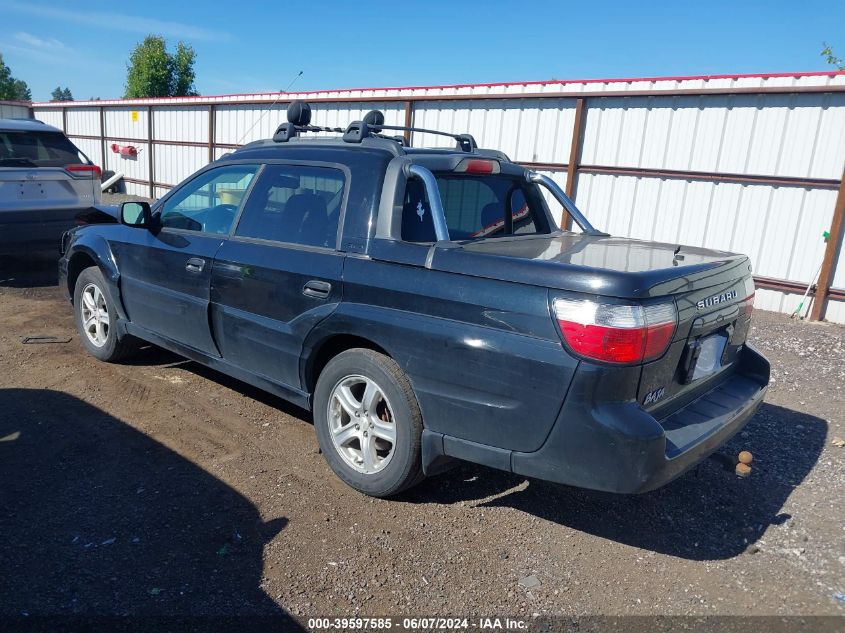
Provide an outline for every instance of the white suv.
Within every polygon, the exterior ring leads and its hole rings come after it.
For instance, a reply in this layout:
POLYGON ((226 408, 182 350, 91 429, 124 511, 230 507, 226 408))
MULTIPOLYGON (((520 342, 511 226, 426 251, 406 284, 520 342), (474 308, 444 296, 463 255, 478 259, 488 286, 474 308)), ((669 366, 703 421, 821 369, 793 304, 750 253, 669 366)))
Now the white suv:
POLYGON ((17 254, 41 251, 58 253, 62 234, 77 223, 75 217, 101 201, 100 168, 92 163, 60 130, 35 120, 0 119, 0 254, 17 254))

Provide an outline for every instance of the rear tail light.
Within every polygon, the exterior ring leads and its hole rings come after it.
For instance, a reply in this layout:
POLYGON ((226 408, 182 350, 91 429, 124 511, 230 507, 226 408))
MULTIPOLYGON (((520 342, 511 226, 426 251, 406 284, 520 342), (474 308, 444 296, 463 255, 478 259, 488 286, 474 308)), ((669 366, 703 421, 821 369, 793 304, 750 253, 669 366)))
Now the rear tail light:
POLYGON ((756 288, 752 277, 745 278, 745 297, 741 303, 741 308, 745 314, 750 316, 753 310, 756 288))
POLYGON ((100 166, 84 164, 76 164, 72 165, 67 165, 64 169, 76 178, 82 178, 101 179, 101 171, 100 166))
POLYGON ((644 306, 635 305, 602 304, 587 300, 556 299, 553 304, 555 316, 565 341, 575 353, 587 358, 604 362, 622 364, 636 364, 656 359, 664 354, 673 336, 677 320, 677 313, 674 303, 661 303, 644 306))

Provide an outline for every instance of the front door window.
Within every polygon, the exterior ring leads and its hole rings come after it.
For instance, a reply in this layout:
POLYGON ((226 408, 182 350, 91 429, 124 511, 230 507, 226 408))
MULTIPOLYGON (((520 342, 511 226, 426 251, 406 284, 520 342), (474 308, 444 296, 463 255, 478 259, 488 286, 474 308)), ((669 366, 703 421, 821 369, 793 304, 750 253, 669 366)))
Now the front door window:
POLYGON ((258 169, 257 165, 231 165, 207 171, 183 185, 165 201, 161 211, 160 221, 161 227, 215 234, 228 234, 234 221, 243 198, 258 169))

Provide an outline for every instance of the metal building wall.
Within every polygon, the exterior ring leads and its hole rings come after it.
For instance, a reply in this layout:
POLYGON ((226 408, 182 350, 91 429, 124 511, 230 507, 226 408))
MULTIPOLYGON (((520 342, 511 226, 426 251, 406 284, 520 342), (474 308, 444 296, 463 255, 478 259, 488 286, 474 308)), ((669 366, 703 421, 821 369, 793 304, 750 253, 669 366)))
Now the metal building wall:
MULTIPOLYGON (((501 149, 513 159, 549 175, 569 190, 594 224, 612 234, 749 253, 759 283, 756 306, 790 313, 818 269, 826 249, 821 233, 830 228, 845 163, 845 73, 812 74, 584 81, 346 90, 280 95, 255 94, 208 97, 34 105, 36 117, 65 130, 88 156, 108 169, 125 173, 128 193, 157 197, 204 165, 243 143, 272 136, 292 96, 310 101, 315 124, 342 128, 376 107, 385 113, 386 123, 473 133, 480 146, 501 149), (122 158, 109 149, 112 143, 133 145, 140 151, 135 159, 122 158)), ((845 323, 845 251, 831 271, 828 319, 845 323)), ((445 146, 452 142, 441 136, 413 133, 413 146, 445 146)))
POLYGON ((0 101, 0 118, 31 118, 30 107, 28 103, 0 101))

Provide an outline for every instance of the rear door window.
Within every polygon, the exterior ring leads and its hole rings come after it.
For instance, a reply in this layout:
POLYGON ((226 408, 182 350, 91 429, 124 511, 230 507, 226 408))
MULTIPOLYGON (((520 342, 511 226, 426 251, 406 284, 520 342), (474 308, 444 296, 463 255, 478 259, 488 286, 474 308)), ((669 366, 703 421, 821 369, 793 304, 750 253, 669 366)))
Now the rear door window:
POLYGON ((60 167, 87 162, 76 147, 61 132, 39 131, 0 130, 0 167, 60 167))
POLYGON ((329 167, 268 164, 255 184, 246 203, 235 233, 239 236, 279 242, 329 248, 336 248, 338 225, 346 178, 341 170, 329 167))

